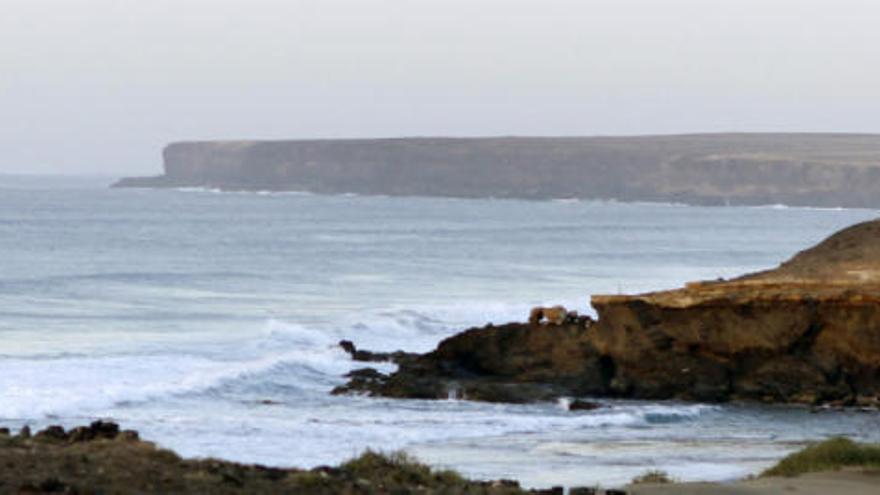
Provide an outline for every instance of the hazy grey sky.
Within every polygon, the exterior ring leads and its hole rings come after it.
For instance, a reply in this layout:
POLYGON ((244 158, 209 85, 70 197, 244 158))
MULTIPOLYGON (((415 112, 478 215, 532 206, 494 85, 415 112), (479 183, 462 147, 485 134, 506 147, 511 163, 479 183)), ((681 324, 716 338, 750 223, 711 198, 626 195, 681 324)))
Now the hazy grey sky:
POLYGON ((424 135, 575 135, 665 133, 708 131, 843 131, 880 132, 880 1, 872 0, 27 0, 0 0, 0 172, 43 172, 129 174, 161 172, 160 148, 174 140, 241 138, 373 137, 424 135))

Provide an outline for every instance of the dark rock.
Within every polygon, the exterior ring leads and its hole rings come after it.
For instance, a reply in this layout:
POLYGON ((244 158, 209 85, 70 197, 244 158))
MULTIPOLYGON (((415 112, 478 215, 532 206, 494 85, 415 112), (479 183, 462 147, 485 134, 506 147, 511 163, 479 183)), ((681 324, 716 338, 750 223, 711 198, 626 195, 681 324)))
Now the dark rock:
POLYGON ((598 491, 595 487, 571 487, 569 490, 569 495, 597 495, 598 491))
POLYGON ((68 439, 68 435, 63 426, 53 425, 48 427, 43 430, 39 431, 35 434, 34 438, 39 439, 46 439, 60 441, 65 441, 68 439))
POLYGON ((564 487, 560 486, 555 486, 547 489, 543 489, 533 490, 532 494, 533 493, 536 495, 564 495, 564 487))
POLYGON ((351 378, 360 378, 368 380, 378 380, 383 379, 388 377, 384 374, 373 368, 360 368, 352 371, 345 375, 346 377, 351 378))
POLYGON ((18 434, 18 437, 22 439, 27 439, 31 438, 32 434, 31 433, 31 429, 28 425, 24 425, 20 430, 18 434))
POLYGON ((138 437, 138 433, 130 430, 120 433, 118 424, 99 420, 91 423, 88 427, 78 427, 71 429, 68 435, 68 440, 73 443, 80 442, 85 442, 102 439, 108 440, 115 439, 121 435, 124 439, 131 440, 136 440, 138 437))
POLYGON ((331 393, 335 395, 350 393, 365 393, 378 395, 378 391, 382 389, 382 384, 387 382, 388 376, 372 368, 360 368, 350 372, 345 376, 349 378, 349 382, 344 385, 334 388, 331 393))
POLYGON ((349 340, 341 340, 338 345, 347 353, 354 356, 357 350, 353 342, 349 340))
POLYGON ((605 490, 605 495, 627 495, 627 493, 625 490, 611 489, 607 489, 609 490, 605 490))
POLYGON ((527 403, 552 400, 560 395, 558 388, 549 384, 521 383, 499 383, 471 380, 458 384, 458 391, 453 398, 498 403, 527 403))
POLYGON ((3 428, 0 428, 0 436, 10 436, 11 432, 9 428, 5 427, 1 427, 3 428))
POLYGON ((392 397, 436 399, 458 398, 491 402, 521 403, 551 400, 564 395, 589 395, 606 391, 608 377, 603 369, 601 358, 589 342, 587 334, 591 331, 576 322, 559 325, 536 326, 514 323, 470 330, 441 342, 436 351, 399 362, 399 370, 389 376, 368 372, 353 376, 346 386, 338 388, 334 393, 355 392, 392 397))
POLYGON ((99 420, 90 424, 89 429, 93 432, 94 438, 115 439, 120 433, 119 425, 113 422, 99 420))
POLYGON ((568 408, 571 411, 589 411, 601 408, 603 406, 599 403, 590 401, 582 400, 574 400, 569 403, 568 408))
POLYGON ((381 352, 373 352, 357 349, 354 343, 348 340, 341 340, 338 345, 353 358, 354 361, 367 362, 392 362, 399 365, 403 362, 407 362, 417 356, 416 354, 397 351, 391 353, 381 352))

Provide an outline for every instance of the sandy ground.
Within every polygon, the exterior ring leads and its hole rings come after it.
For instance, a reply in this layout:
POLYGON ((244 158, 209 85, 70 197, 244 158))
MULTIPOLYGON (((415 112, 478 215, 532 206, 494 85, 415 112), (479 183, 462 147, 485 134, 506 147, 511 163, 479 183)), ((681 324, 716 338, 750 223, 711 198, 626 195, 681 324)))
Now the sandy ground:
POLYGON ((723 484, 717 483, 650 484, 627 487, 629 495, 777 495, 781 494, 814 495, 880 495, 880 471, 836 471, 834 472, 812 473, 792 478, 762 478, 723 484))

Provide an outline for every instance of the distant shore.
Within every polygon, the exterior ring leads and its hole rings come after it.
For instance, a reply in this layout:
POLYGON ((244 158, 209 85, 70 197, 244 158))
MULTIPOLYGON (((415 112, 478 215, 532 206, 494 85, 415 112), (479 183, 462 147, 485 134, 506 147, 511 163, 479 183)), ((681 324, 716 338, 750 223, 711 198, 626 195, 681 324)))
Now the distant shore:
POLYGON ((228 191, 295 191, 328 194, 351 193, 365 195, 538 199, 564 198, 677 203, 699 205, 781 205, 823 207, 880 207, 880 134, 755 134, 701 134, 670 136, 601 137, 559 137, 429 138, 184 142, 169 144, 163 152, 164 174, 151 177, 121 178, 113 187, 183 188, 202 187, 228 191))

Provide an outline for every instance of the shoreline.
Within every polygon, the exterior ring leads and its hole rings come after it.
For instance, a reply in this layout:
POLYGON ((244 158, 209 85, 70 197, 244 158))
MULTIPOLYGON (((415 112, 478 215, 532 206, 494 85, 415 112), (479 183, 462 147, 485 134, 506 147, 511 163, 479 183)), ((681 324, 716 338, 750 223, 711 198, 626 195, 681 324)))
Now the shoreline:
MULTIPOLYGON (((609 198, 553 197, 552 196, 531 198, 526 197, 433 195, 413 195, 380 193, 370 194, 347 192, 315 192, 306 190, 240 189, 199 185, 191 186, 138 186, 110 187, 110 189, 142 191, 169 191, 198 194, 237 195, 261 197, 297 197, 312 196, 334 198, 393 199, 422 200, 497 201, 595 205, 619 205, 676 208, 742 208, 768 210, 797 210, 834 212, 839 211, 864 211, 871 212, 880 211, 880 207, 860 206, 817 206, 781 203, 693 203, 669 201, 609 198)), ((118 181, 120 177, 109 177, 118 181)))
POLYGON ((828 471, 804 474, 796 477, 772 477, 748 479, 725 483, 690 482, 683 483, 627 485, 626 489, 629 495, 776 495, 789 492, 801 495, 826 495, 830 494, 863 495, 876 495, 880 490, 880 471, 868 469, 845 469, 837 471, 828 471))
MULTIPOLYGON (((337 466, 323 466, 308 470, 292 467, 278 468, 232 462, 219 459, 185 459, 148 441, 142 440, 137 432, 120 428, 113 422, 96 421, 88 425, 67 430, 59 426, 51 426, 33 433, 26 427, 17 434, 0 427, 0 460, 6 468, 0 472, 0 493, 36 494, 49 493, 137 492, 144 493, 342 493, 379 494, 390 493, 518 495, 560 495, 564 493, 591 495, 768 495, 790 490, 806 495, 836 493, 863 495, 874 493, 880 484, 880 470, 869 466, 812 472, 791 477, 764 476, 719 483, 669 481, 662 472, 655 472, 660 483, 633 482, 619 487, 602 487, 591 485, 524 489, 514 480, 469 480, 455 472, 429 467, 404 452, 380 453, 369 451, 337 466)), ((788 458, 803 454, 808 448, 788 458)))

